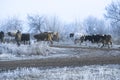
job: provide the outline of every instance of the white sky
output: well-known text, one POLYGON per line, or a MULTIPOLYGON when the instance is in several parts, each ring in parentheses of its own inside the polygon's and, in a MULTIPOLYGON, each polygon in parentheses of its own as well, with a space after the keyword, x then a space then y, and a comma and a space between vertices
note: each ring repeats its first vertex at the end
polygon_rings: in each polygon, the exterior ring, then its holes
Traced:
POLYGON ((49 15, 54 16, 54 15, 59 17, 60 19, 64 21, 69 22, 73 20, 78 19, 82 20, 88 16, 92 15, 93 16, 100 18, 103 18, 103 13, 105 13, 105 6, 109 4, 112 1, 110 0, 0 0, 0 19, 7 18, 8 16, 11 17, 14 15, 15 16, 19 16, 26 17, 27 14, 32 14, 49 15))

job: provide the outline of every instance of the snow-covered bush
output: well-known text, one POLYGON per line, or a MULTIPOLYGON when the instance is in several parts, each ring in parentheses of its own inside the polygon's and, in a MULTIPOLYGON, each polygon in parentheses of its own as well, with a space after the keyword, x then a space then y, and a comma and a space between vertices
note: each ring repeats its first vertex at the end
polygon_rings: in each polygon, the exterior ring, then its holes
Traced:
POLYGON ((11 54, 17 56, 22 56, 25 55, 23 56, 37 55, 45 55, 43 56, 47 55, 48 55, 48 54, 50 50, 50 49, 49 45, 45 42, 37 42, 37 43, 29 45, 22 45, 18 47, 16 44, 8 43, 10 44, 1 44, 0 47, 0 54, 11 54))

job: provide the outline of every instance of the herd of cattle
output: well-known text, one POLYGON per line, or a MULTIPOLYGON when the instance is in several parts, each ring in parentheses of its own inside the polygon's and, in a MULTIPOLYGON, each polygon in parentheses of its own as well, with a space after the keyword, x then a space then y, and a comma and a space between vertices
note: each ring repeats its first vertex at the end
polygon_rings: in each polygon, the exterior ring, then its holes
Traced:
MULTIPOLYGON (((2 30, 0 33, 0 39, 1 43, 10 42, 14 42, 18 44, 16 45, 20 46, 21 43, 26 44, 30 44, 31 34, 29 33, 22 33, 18 30, 19 31, 15 33, 11 32, 4 33, 2 30), (7 38, 6 40, 6 36, 10 38, 9 39, 7 38)), ((33 37, 34 37, 36 41, 50 41, 51 44, 53 44, 53 41, 58 41, 59 39, 58 33, 56 32, 57 33, 53 32, 42 32, 44 33, 34 34, 33 37)))
MULTIPOLYGON (((95 34, 93 35, 83 35, 78 38, 75 38, 74 41, 75 44, 79 42, 80 44, 84 42, 88 41, 92 43, 98 43, 96 44, 101 43, 102 43, 102 44, 101 48, 107 45, 109 49, 111 45, 112 48, 112 36, 110 35, 103 34, 105 35, 98 34, 95 34)), ((72 33, 68 36, 73 37, 74 37, 74 33, 72 33)))
MULTIPOLYGON (((0 41, 4 43, 5 42, 11 42, 11 40, 12 40, 18 44, 16 45, 20 46, 21 43, 26 44, 30 44, 31 34, 29 33, 22 33, 18 30, 19 31, 15 33, 11 32, 4 33, 2 30, 0 33, 0 41), (9 35, 9 40, 8 40, 5 38, 7 34, 8 37, 9 35)), ((84 42, 88 41, 92 43, 96 43, 99 44, 97 43, 102 43, 102 46, 101 47, 108 45, 108 49, 109 48, 111 44, 112 47, 112 37, 113 36, 109 35, 104 34, 106 35, 97 34, 95 35, 85 35, 79 36, 79 37, 74 39, 74 43, 77 44, 75 43, 80 43, 80 44, 84 42)), ((49 41, 52 45, 53 43, 53 41, 59 41, 59 33, 57 32, 42 32, 44 33, 34 34, 33 36, 36 41, 49 41)), ((75 34, 74 33, 70 33, 69 36, 71 38, 75 36, 75 34)))

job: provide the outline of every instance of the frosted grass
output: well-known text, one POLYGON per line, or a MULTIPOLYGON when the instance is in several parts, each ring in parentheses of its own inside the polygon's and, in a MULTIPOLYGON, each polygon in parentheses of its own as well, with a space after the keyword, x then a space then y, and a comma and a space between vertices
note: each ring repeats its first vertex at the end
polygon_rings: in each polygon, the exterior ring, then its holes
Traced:
POLYGON ((43 69, 41 68, 19 68, 15 70, 4 71, 0 73, 1 77, 0 75, 0 80, 120 80, 120 65, 106 65, 102 66, 98 65, 94 65, 90 66, 76 67, 72 67, 56 68, 43 69))
MULTIPOLYGON (((56 54, 60 52, 60 51, 64 51, 66 49, 62 49, 50 47, 49 46, 47 42, 39 42, 29 45, 22 45, 19 47, 15 44, 10 43, 8 44, 0 44, 0 60, 12 60, 27 59, 33 59, 42 58, 53 57, 51 56, 53 53, 54 58, 56 56, 60 56, 58 55, 54 55, 56 54)), ((61 54, 59 54, 62 56, 65 56, 61 54)))

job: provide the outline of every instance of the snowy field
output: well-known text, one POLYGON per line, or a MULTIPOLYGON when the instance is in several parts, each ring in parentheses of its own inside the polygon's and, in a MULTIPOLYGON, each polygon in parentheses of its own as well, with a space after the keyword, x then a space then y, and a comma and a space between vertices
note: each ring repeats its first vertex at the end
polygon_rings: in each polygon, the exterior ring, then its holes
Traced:
MULTIPOLYGON (((97 56, 116 56, 120 55, 120 45, 114 45, 113 44, 112 49, 119 49, 115 51, 116 50, 109 50, 111 51, 106 50, 106 51, 99 50, 83 49, 77 48, 79 49, 75 48, 77 49, 73 48, 64 48, 50 47, 47 42, 39 42, 37 43, 33 43, 30 45, 23 45, 23 44, 19 47, 15 44, 10 43, 0 44, 0 60, 4 61, 5 60, 13 60, 34 59, 46 58, 51 57, 66 57, 70 56, 68 57, 73 56, 82 57, 86 56, 86 55, 90 57, 91 55, 91 57, 94 56, 92 57, 97 56)), ((62 42, 57 43, 59 42, 56 42, 53 44, 58 45, 64 46, 63 45, 67 46, 80 47, 95 48, 99 48, 98 45, 94 44, 91 44, 87 43, 87 47, 85 43, 80 45, 81 44, 77 44, 75 45, 73 41, 65 41, 67 42, 60 41, 62 42)), ((105 48, 107 48, 106 46, 105 48)))
POLYGON ((41 42, 39 43, 32 44, 30 45, 23 45, 23 44, 19 47, 15 44, 10 43, 8 44, 0 44, 0 60, 13 60, 28 59, 34 59, 45 58, 57 56, 63 56, 66 54, 63 55, 58 53, 65 50, 65 49, 54 48, 50 47, 49 46, 46 42, 41 42))
POLYGON ((104 66, 96 65, 91 65, 91 66, 75 67, 68 67, 58 68, 60 67, 55 68, 51 68, 47 69, 43 68, 19 68, 15 70, 3 71, 0 72, 0 80, 120 80, 120 65, 102 65, 104 66))
MULTIPOLYGON (((0 80, 120 80, 120 65, 115 64, 117 65, 110 64, 112 65, 96 65, 72 67, 65 67, 59 68, 61 67, 53 68, 44 68, 40 67, 36 68, 35 67, 27 68, 18 68, 14 70, 5 70, 7 71, 0 70, 0 80)), ((105 56, 110 57, 108 56, 113 56, 115 57, 120 56, 120 49, 119 51, 120 46, 118 45, 113 45, 112 49, 119 49, 117 50, 98 50, 84 49, 76 48, 78 49, 72 48, 63 48, 51 47, 45 42, 39 42, 41 43, 36 43, 29 45, 22 45, 19 47, 15 44, 10 43, 8 44, 0 44, 0 61, 18 60, 31 59, 51 58, 62 57, 72 57, 72 56, 80 58, 86 57, 85 58, 90 57, 88 58, 97 57, 101 57, 105 56)), ((81 45, 77 44, 75 45, 72 41, 68 41, 66 42, 61 42, 57 43, 56 41, 55 45, 62 45, 73 46, 80 47, 78 46, 84 47, 99 47, 95 44, 86 44, 88 45, 84 44, 81 45)), ((107 48, 106 46, 105 48, 107 48)))

